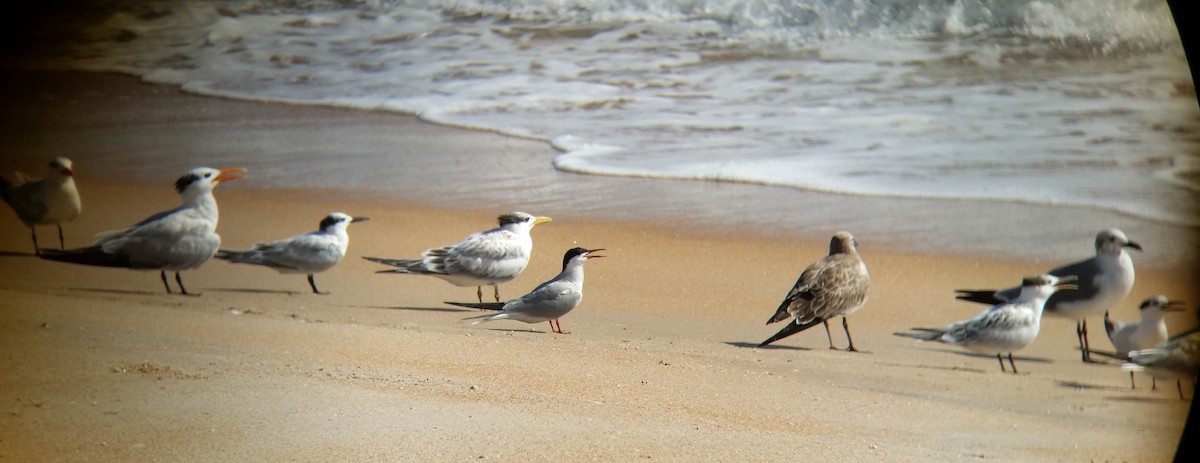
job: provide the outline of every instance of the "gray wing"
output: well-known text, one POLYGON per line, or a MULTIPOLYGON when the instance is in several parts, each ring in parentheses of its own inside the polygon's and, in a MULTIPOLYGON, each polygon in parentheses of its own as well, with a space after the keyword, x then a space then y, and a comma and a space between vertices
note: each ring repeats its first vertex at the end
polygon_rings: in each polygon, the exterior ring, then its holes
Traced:
POLYGON ((509 313, 509 318, 527 321, 541 321, 559 318, 574 309, 582 299, 582 294, 574 285, 564 282, 550 282, 539 287, 533 291, 518 299, 511 301, 505 305, 504 312, 509 313))
POLYGON ((529 255, 523 250, 514 233, 499 230, 497 231, 474 234, 454 245, 438 250, 427 251, 425 257, 441 258, 442 273, 453 274, 468 274, 487 279, 510 279, 519 274, 527 266, 529 255))

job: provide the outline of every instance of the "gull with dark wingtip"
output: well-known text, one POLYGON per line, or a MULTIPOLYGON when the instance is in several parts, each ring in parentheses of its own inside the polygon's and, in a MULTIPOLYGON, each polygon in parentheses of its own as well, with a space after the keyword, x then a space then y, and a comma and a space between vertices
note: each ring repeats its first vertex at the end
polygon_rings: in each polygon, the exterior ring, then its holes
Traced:
POLYGON ((477 299, 482 303, 482 285, 493 285, 496 303, 500 301, 498 285, 510 281, 519 275, 527 266, 531 255, 533 244, 530 232, 534 226, 552 221, 549 217, 536 217, 523 212, 513 212, 498 217, 499 226, 493 229, 472 234, 458 243, 424 251, 419 259, 394 259, 374 257, 364 257, 364 259, 394 267, 377 273, 396 273, 434 276, 457 286, 477 286, 477 299))
POLYGON ((944 329, 932 328, 916 328, 907 332, 894 333, 895 335, 961 346, 978 353, 995 355, 999 362, 1002 372, 1006 372, 1002 356, 1006 352, 1013 375, 1018 373, 1011 353, 1031 344, 1039 333, 1042 312, 1048 298, 1060 289, 1073 289, 1074 276, 1057 277, 1047 274, 1023 279, 1018 296, 989 308, 966 320, 955 323, 944 329))
POLYGON ((341 212, 332 212, 320 222, 318 230, 275 241, 257 243, 249 250, 244 251, 226 250, 219 250, 215 257, 226 261, 271 267, 281 273, 306 273, 313 294, 327 294, 319 291, 314 280, 314 274, 328 270, 335 266, 344 258, 349 242, 347 228, 349 224, 370 220, 365 217, 353 217, 341 212))
POLYGON ((760 347, 803 331, 819 323, 825 326, 830 349, 834 348, 827 320, 840 315, 848 343, 847 351, 857 351, 849 332, 846 317, 861 308, 865 303, 870 282, 866 266, 857 253, 855 239, 849 232, 841 231, 832 236, 829 248, 829 254, 806 268, 767 323, 771 324, 790 318, 794 319, 775 335, 761 343, 760 347))
POLYGON ((479 319, 476 324, 489 321, 509 319, 530 323, 548 322, 553 332, 562 334, 561 325, 558 320, 579 305, 583 298, 584 265, 587 260, 605 256, 592 254, 605 249, 594 249, 574 248, 567 251, 564 256, 562 271, 552 279, 543 283, 524 296, 502 303, 466 303, 446 302, 449 304, 464 307, 501 311, 497 314, 487 314, 467 319, 479 319))
POLYGON ((74 180, 72 161, 64 157, 59 157, 49 162, 46 177, 39 179, 31 179, 21 172, 17 172, 17 179, 14 183, 0 177, 0 195, 12 208, 23 223, 30 228, 35 253, 40 253, 36 230, 36 225, 53 225, 57 226, 61 249, 65 248, 62 224, 73 220, 78 217, 81 211, 81 201, 74 180))
MULTIPOLYGON (((1135 279, 1134 265, 1126 248, 1142 250, 1139 244, 1129 240, 1123 232, 1114 228, 1102 230, 1095 237, 1095 257, 1053 269, 1046 273, 1059 277, 1072 275, 1078 278, 1076 291, 1065 291, 1054 293, 1047 302, 1045 308, 1045 314, 1076 320, 1076 331, 1083 362, 1091 362, 1086 317, 1101 314, 1120 303, 1131 290, 1135 279)), ((956 290, 956 299, 988 304, 996 304, 1016 298, 1020 292, 1020 288, 1010 288, 1002 290, 956 290)))
POLYGON ((218 206, 212 193, 217 184, 241 178, 246 170, 242 168, 217 169, 203 167, 193 169, 176 181, 175 186, 183 201, 179 207, 156 214, 126 229, 102 233, 93 246, 62 251, 49 249, 42 252, 39 257, 50 260, 93 266, 128 268, 139 270, 159 270, 167 294, 172 292, 167 277, 167 271, 174 271, 176 281, 182 294, 189 294, 183 284, 179 271, 197 269, 214 256, 220 245, 220 236, 215 232, 218 221, 218 206))

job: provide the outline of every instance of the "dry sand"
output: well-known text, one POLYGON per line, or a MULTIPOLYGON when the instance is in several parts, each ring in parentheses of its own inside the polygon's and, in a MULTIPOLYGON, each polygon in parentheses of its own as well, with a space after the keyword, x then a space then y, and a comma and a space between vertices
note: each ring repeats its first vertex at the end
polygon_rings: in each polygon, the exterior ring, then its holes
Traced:
MULTIPOLYGON (((747 461, 794 459, 817 461, 1165 461, 1171 459, 1189 407, 1164 380, 1153 393, 1145 376, 1134 391, 1116 364, 1082 364, 1075 346, 1074 323, 1049 317, 1037 342, 1016 356, 1021 375, 1001 374, 994 359, 890 334, 914 326, 936 326, 970 316, 981 307, 952 300, 952 289, 1014 283, 1016 277, 1045 271, 1045 264, 974 257, 916 255, 864 245, 860 250, 873 275, 871 299, 849 322, 861 354, 827 350, 823 330, 813 329, 762 349, 752 347, 779 329, 763 325, 804 266, 825 254, 828 236, 813 234, 786 240, 730 233, 719 236, 690 235, 664 223, 593 221, 584 216, 559 216, 534 230, 535 254, 528 271, 500 289, 502 297, 516 297, 557 272, 564 250, 576 246, 608 248, 607 257, 588 263, 585 301, 561 322, 568 335, 548 334, 548 326, 506 321, 475 325, 461 320, 478 312, 444 305, 443 301, 473 301, 476 291, 421 277, 379 274, 362 256, 407 257, 491 225, 498 211, 441 208, 371 199, 331 200, 317 192, 252 189, 253 171, 247 179, 218 188, 223 242, 231 248, 308 231, 330 210, 373 218, 351 227, 350 255, 342 265, 316 277, 327 296, 311 295, 303 277, 216 261, 183 276, 194 297, 165 294, 157 273, 83 267, 38 260, 31 255, 28 231, 8 212, 0 228, 0 438, 0 459, 11 461, 462 461, 466 460, 747 461)), ((123 227, 178 202, 168 185, 130 184, 79 175, 85 215, 66 227, 68 246, 85 245, 96 232, 123 227)), ((1113 316, 1133 320, 1138 300, 1158 293, 1197 302, 1195 268, 1139 269, 1137 286, 1113 316)), ((442 129, 459 143, 493 135, 448 130, 405 119, 387 129, 411 132, 436 153, 443 146, 427 134, 442 129)), ((1098 320, 1092 320, 1092 345, 1111 350, 1098 320)), ((1190 313, 1167 318, 1174 332, 1196 324, 1190 313)), ((213 135, 237 133, 241 120, 214 124, 213 135)), ((512 150, 546 150, 541 144, 507 141, 512 150)), ((33 166, 52 153, 20 153, 33 166)), ((41 228, 42 244, 54 243, 52 228, 41 228)), ((834 343, 845 346, 844 336, 835 325, 834 343)), ((195 98, 220 111, 222 101, 195 98)))

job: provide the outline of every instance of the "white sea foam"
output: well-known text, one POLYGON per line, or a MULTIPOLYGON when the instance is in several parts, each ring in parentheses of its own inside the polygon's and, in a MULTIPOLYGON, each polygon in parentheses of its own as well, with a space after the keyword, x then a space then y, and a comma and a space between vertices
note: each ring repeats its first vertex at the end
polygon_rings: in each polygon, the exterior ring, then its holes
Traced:
POLYGON ((547 140, 565 152, 552 162, 557 168, 580 173, 666 179, 692 179, 771 185, 847 194, 1010 201, 1103 208, 1154 220, 1191 224, 1200 222, 1200 140, 1195 93, 1169 11, 1159 2, 1053 1, 1003 2, 916 0, 879 8, 873 2, 752 0, 598 1, 431 1, 303 2, 260 0, 216 6, 208 2, 133 2, 123 5, 52 65, 80 69, 121 71, 207 95, 415 113, 430 121, 547 140))

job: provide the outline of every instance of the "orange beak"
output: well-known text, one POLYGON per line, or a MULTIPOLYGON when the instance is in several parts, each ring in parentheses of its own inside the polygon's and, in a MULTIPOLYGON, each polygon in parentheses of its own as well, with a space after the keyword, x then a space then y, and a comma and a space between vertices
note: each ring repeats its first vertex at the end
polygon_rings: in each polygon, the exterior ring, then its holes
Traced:
POLYGON ((598 255, 592 255, 590 254, 594 252, 605 251, 605 249, 592 249, 587 251, 588 253, 587 259, 591 259, 604 257, 606 256, 598 255))
POLYGON ((247 169, 238 167, 236 168, 232 168, 220 169, 218 176, 213 180, 219 183, 239 179, 244 177, 244 173, 246 173, 247 169))

